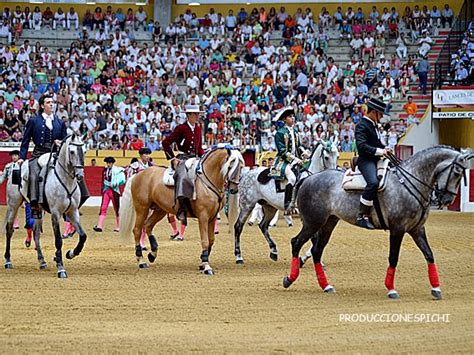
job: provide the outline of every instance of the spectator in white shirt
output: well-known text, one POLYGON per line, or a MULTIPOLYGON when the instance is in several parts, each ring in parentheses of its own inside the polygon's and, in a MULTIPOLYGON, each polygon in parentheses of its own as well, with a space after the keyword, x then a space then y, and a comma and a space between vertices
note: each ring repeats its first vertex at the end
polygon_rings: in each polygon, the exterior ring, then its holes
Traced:
POLYGON ((432 43, 433 45, 433 41, 428 35, 428 33, 426 29, 422 38, 420 38, 419 42, 420 46, 418 50, 419 54, 423 57, 425 57, 427 55, 431 48, 432 43))
POLYGON ((354 38, 352 39, 350 43, 351 51, 351 55, 352 57, 355 53, 356 54, 360 57, 362 53, 361 52, 361 48, 364 44, 363 40, 361 39, 359 34, 356 34, 354 38))
POLYGON ((71 26, 75 26, 74 27, 77 32, 79 25, 79 18, 77 13, 72 6, 66 16, 67 28, 69 31, 71 28, 71 26))
POLYGON ((54 16, 53 25, 53 30, 57 30, 57 26, 62 26, 63 29, 66 29, 66 17, 64 13, 61 8, 58 8, 58 9, 54 16))
POLYGON ((138 28, 140 25, 143 26, 143 30, 146 31, 147 29, 147 25, 146 21, 147 19, 147 15, 142 6, 141 5, 135 15, 135 31, 138 31, 138 28))

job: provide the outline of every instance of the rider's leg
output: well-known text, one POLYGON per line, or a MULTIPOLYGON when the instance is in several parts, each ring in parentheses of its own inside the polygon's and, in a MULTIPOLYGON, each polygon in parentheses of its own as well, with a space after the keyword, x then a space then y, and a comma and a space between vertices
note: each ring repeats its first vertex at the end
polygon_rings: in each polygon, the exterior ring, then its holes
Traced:
POLYGON ((116 192, 112 192, 112 202, 114 210, 115 216, 115 223, 114 232, 119 232, 120 230, 119 212, 120 206, 120 197, 118 193, 116 192))
POLYGON ((31 207, 36 209, 39 207, 38 200, 38 194, 39 188, 38 183, 38 179, 40 171, 40 168, 37 162, 37 159, 30 159, 29 164, 29 191, 30 203, 31 207))
POLYGON ((292 170, 290 165, 287 165, 285 169, 285 175, 287 179, 288 182, 285 188, 285 196, 284 207, 287 212, 291 212, 292 209, 294 209, 294 199, 295 197, 293 193, 295 184, 296 182, 296 176, 292 170))
POLYGON ((371 210, 373 205, 373 201, 376 196, 379 182, 377 176, 377 170, 375 161, 363 159, 359 158, 358 163, 358 167, 365 179, 367 184, 365 189, 360 199, 360 207, 358 216, 356 221, 356 225, 368 229, 375 229, 375 228, 370 219, 371 210))

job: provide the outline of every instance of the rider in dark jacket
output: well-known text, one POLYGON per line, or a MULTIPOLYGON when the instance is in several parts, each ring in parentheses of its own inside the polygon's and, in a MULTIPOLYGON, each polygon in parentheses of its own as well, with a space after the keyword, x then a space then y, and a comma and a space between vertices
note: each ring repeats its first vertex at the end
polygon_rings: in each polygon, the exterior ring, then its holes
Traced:
POLYGON ((365 189, 360 199, 360 207, 359 214, 357 218, 356 225, 368 229, 375 229, 369 217, 374 199, 377 193, 379 182, 377 175, 377 163, 382 156, 386 155, 389 149, 384 146, 380 139, 380 134, 377 125, 384 114, 386 105, 382 102, 372 97, 368 103, 368 110, 356 127, 355 134, 356 143, 359 156, 357 163, 358 167, 365 179, 367 184, 365 189))
MULTIPOLYGON (((27 121, 24 132, 20 150, 20 158, 18 162, 21 164, 27 157, 28 149, 31 139, 35 146, 29 164, 29 194, 31 202, 31 207, 35 209, 39 208, 38 201, 39 188, 38 183, 38 177, 40 170, 38 163, 38 158, 43 154, 51 152, 55 144, 59 146, 67 134, 65 123, 53 113, 53 98, 50 96, 44 96, 39 99, 40 109, 40 113, 35 117, 27 121)), ((38 217, 38 213, 34 213, 34 217, 38 217)))

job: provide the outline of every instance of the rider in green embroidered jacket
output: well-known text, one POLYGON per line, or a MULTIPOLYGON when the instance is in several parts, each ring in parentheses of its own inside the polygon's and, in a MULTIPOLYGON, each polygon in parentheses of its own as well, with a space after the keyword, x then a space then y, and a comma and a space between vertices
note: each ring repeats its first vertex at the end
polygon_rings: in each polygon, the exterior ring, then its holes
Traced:
POLYGON ((283 121, 284 125, 278 130, 275 139, 277 151, 277 156, 271 174, 274 178, 281 180, 286 178, 288 182, 285 189, 285 210, 290 213, 294 208, 296 196, 293 188, 296 183, 297 177, 293 169, 296 166, 303 167, 304 161, 307 157, 307 153, 300 154, 301 144, 297 132, 292 125, 294 125, 295 113, 293 107, 286 107, 277 113, 273 121, 283 121))

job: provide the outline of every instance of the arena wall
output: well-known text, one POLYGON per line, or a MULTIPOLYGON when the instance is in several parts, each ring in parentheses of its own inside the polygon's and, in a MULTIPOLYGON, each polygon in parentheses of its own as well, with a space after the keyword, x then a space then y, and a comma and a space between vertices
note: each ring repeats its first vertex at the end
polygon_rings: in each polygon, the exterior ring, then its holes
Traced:
POLYGON ((474 120, 465 119, 461 120, 443 120, 439 122, 439 131, 440 143, 449 145, 458 148, 464 148, 471 147, 471 149, 474 149, 474 120))

